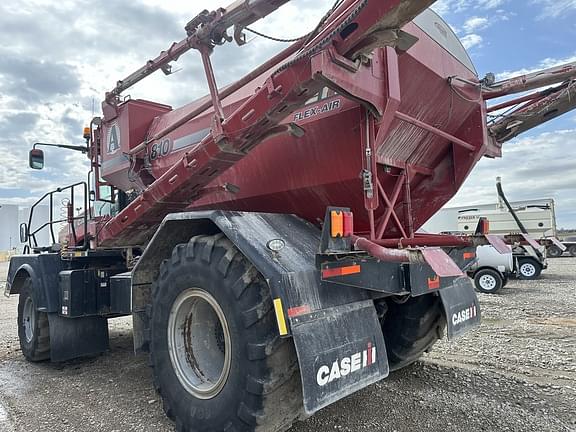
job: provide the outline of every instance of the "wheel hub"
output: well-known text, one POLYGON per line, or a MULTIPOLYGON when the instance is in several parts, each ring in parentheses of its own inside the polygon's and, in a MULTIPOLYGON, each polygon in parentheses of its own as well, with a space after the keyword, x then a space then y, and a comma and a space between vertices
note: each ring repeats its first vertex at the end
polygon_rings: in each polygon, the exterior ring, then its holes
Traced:
POLYGON ((530 263, 523 263, 520 268, 520 271, 523 276, 528 277, 534 276, 536 272, 536 269, 534 265, 530 263))
POLYGON ((34 337, 35 321, 36 317, 35 312, 35 307, 33 299, 30 297, 28 297, 25 302, 22 316, 25 333, 26 342, 30 343, 34 337))
POLYGON ((215 298, 204 290, 194 288, 183 291, 175 301, 171 309, 168 326, 168 337, 169 353, 173 368, 180 382, 189 393, 200 399, 210 399, 216 396, 223 388, 230 372, 231 356, 230 334, 227 322, 223 312, 215 298))
POLYGON ((497 284, 495 278, 489 275, 482 275, 480 278, 479 282, 481 287, 486 290, 492 290, 496 288, 497 284))

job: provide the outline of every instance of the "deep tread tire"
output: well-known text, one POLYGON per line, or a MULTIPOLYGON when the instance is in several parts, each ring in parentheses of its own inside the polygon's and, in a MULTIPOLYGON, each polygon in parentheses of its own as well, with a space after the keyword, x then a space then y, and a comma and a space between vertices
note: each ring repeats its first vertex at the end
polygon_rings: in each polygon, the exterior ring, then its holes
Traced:
POLYGON ((476 290, 483 293, 492 294, 497 293, 504 285, 504 279, 502 275, 499 271, 492 269, 488 268, 484 268, 477 271, 474 276, 474 283, 476 290), (482 281, 487 279, 493 282, 489 289, 484 282, 482 281))
POLYGON ((47 313, 39 312, 34 307, 35 320, 30 341, 27 340, 24 322, 24 307, 27 299, 31 298, 34 305, 37 305, 32 284, 32 280, 28 278, 20 289, 18 307, 18 316, 17 320, 20 345, 23 354, 27 360, 34 362, 44 361, 50 359, 50 337, 48 317, 47 313))
POLYGON ((526 280, 533 280, 537 279, 541 275, 542 269, 542 265, 532 258, 519 258, 518 261, 518 275, 519 279, 526 280), (523 266, 531 266, 533 269, 533 273, 527 273, 523 270, 523 266))
POLYGON ((163 262, 160 271, 160 275, 153 288, 153 302, 151 310, 151 328, 150 359, 156 388, 162 397, 166 414, 175 421, 177 431, 268 431, 273 432, 286 430, 302 413, 302 394, 296 353, 292 341, 279 337, 268 286, 263 278, 227 238, 220 234, 213 236, 196 236, 187 243, 176 246, 170 259, 163 262), (220 392, 211 399, 200 399, 195 397, 182 386, 174 371, 168 350, 168 323, 172 304, 181 292, 190 288, 199 288, 207 292, 217 301, 225 316, 230 333, 232 356, 231 367, 226 383, 220 392))
POLYGON ((382 328, 391 372, 400 369, 414 363, 425 352, 429 351, 436 342, 442 337, 446 323, 441 300, 439 296, 432 294, 414 297, 401 304, 388 300, 387 309, 382 322, 382 328))

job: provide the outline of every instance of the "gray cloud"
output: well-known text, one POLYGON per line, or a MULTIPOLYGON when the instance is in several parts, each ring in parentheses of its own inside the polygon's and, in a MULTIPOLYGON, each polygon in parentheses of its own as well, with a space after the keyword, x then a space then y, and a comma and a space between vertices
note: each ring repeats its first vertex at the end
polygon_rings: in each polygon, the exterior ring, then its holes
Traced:
POLYGON ((449 206, 471 205, 496 202, 495 178, 501 175, 505 192, 510 200, 549 198, 555 198, 559 226, 576 227, 575 195, 576 185, 576 129, 552 133, 548 132, 529 137, 521 137, 505 144, 503 158, 494 160, 485 159, 480 162, 449 206))
POLYGON ((0 54, 0 75, 4 79, 0 82, 1 90, 14 96, 18 99, 30 102, 39 102, 55 95, 69 95, 78 91, 81 86, 74 67, 63 63, 43 61, 3 51, 0 54))
POLYGON ((1 117, 0 118, 0 135, 2 140, 10 140, 21 136, 22 132, 30 130, 34 128, 40 118, 39 114, 30 112, 18 112, 20 113, 11 114, 1 117))

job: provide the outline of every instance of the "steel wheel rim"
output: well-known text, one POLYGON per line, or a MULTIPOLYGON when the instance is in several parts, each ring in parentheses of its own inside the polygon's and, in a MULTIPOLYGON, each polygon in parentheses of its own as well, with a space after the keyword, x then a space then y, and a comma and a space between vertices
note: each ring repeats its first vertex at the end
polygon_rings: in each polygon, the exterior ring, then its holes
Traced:
POLYGON ((485 290, 490 291, 495 289, 497 285, 496 279, 493 276, 489 275, 482 275, 479 279, 480 286, 485 290))
POLYGON ((535 266, 531 263, 523 263, 520 267, 520 271, 523 276, 528 277, 534 276, 536 272, 536 270, 535 266))
POLYGON ((31 297, 26 298, 23 310, 23 326, 24 326, 26 342, 29 343, 31 342, 34 336, 35 322, 36 318, 35 313, 35 308, 33 300, 31 297))
POLYGON ((199 399, 211 399, 218 395, 226 383, 230 371, 231 359, 231 348, 229 328, 224 313, 214 297, 205 291, 197 288, 192 288, 181 293, 172 305, 168 326, 168 343, 169 353, 173 368, 179 381, 188 392, 199 399))

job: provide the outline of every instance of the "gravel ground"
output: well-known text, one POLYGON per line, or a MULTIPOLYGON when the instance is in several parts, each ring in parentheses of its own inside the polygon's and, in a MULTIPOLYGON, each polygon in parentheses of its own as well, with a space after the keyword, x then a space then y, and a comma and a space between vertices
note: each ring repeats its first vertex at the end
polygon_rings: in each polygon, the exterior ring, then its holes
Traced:
MULTIPOLYGON (((442 341, 418 363, 321 411, 311 418, 294 426, 290 432, 321 431, 459 431, 576 431, 576 258, 550 259, 550 267, 539 281, 513 281, 497 295, 480 295, 484 323, 479 329, 453 342, 442 341)), ((153 390, 145 356, 134 356, 132 352, 130 319, 111 320, 111 351, 97 358, 56 365, 48 363, 30 364, 22 359, 17 338, 16 319, 17 297, 0 299, 0 432, 31 431, 173 431, 173 425, 163 414, 159 399, 153 390)), ((0 263, 0 280, 4 279, 6 265, 0 263)))

